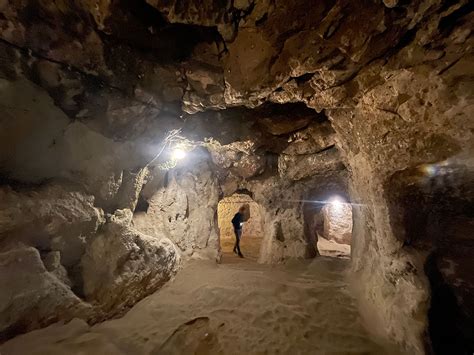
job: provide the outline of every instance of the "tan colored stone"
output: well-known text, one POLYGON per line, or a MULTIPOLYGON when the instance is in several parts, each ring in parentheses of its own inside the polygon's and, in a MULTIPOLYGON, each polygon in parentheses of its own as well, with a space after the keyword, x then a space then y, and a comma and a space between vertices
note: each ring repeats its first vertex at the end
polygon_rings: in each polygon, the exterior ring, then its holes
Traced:
POLYGON ((329 122, 325 122, 321 123, 315 123, 309 126, 307 129, 297 132, 290 137, 291 142, 283 152, 283 154, 292 155, 301 155, 317 153, 334 145, 335 145, 335 133, 329 122))
POLYGON ((335 147, 317 154, 297 155, 292 155, 280 154, 278 161, 278 170, 281 177, 292 180, 299 180, 316 175, 323 175, 331 171, 339 170, 343 169, 339 154, 335 147))
POLYGON ((352 232, 352 208, 350 204, 341 202, 334 204, 330 202, 323 207, 322 211, 324 222, 324 232, 323 236, 328 240, 332 240, 341 244, 351 244, 352 232))
POLYGON ((176 273, 179 267, 180 259, 179 254, 172 243, 167 239, 144 235, 120 223, 112 222, 107 224, 104 228, 87 246, 86 252, 81 261, 85 298, 96 305, 97 309, 96 319, 101 319, 119 314, 138 301, 158 289, 176 273))
POLYGON ((60 251, 62 264, 68 267, 77 264, 84 252, 87 241, 94 235, 101 224, 105 222, 102 210, 93 207, 94 197, 83 193, 74 188, 58 185, 49 185, 33 191, 16 192, 10 188, 4 187, 0 189, 0 235, 3 243, 21 242, 45 250, 60 251))
POLYGON ((46 270, 36 249, 31 247, 19 247, 19 248, 0 253, 0 279, 2 286, 2 291, 0 295, 0 338, 5 339, 20 333, 43 327, 60 320, 68 320, 79 316, 85 319, 91 317, 92 311, 91 306, 83 302, 65 285, 55 276, 46 270))
MULTIPOLYGON (((145 211, 136 211, 132 223, 149 234, 174 241, 183 255, 215 258, 218 251, 215 214, 220 193, 230 194, 239 189, 249 189, 261 207, 265 233, 260 261, 269 263, 314 256, 314 241, 308 235, 308 222, 301 201, 328 181, 347 174, 341 162, 347 166, 351 179, 350 196, 354 206, 353 275, 362 307, 378 335, 397 343, 407 353, 463 353, 473 339, 464 329, 472 329, 472 275, 467 272, 472 251, 466 214, 472 204, 473 151, 472 28, 474 17, 468 0, 407 2, 387 0, 377 2, 331 1, 311 3, 307 1, 173 1, 80 1, 0 1, 0 166, 5 182, 16 188, 5 195, 12 197, 4 211, 0 250, 5 250, 20 240, 45 247, 44 253, 61 249, 60 263, 74 264, 83 247, 92 238, 97 227, 87 222, 94 203, 115 215, 108 217, 129 235, 128 223, 145 179, 132 177, 159 153, 164 136, 172 129, 183 128, 182 134, 200 146, 205 139, 219 143, 206 145, 211 156, 199 149, 203 161, 193 158, 147 184, 140 195, 145 211), (44 197, 35 199, 20 191, 22 184, 34 184, 29 191, 40 195, 47 190, 37 184, 60 178, 82 186, 78 195, 52 193, 59 205, 44 197), (291 102, 294 111, 277 118, 275 113, 262 115, 268 101, 283 104, 291 102), (182 116, 182 111, 207 115, 206 110, 225 110, 234 114, 211 114, 194 126, 197 117, 182 116), (296 112, 303 112, 303 104, 321 113, 312 124, 296 112), (447 350, 442 337, 458 330, 458 323, 463 324, 453 338, 462 340, 447 350), (444 307, 458 318, 448 324, 438 318, 444 307), (454 305, 443 297, 443 290, 455 296, 454 305), (317 124, 325 112, 335 133, 327 123, 317 124), (236 105, 252 109, 252 115, 243 109, 229 110, 236 105), (254 124, 261 118, 267 130, 254 124), (428 333, 433 349, 423 337, 428 333)), ((133 303, 136 284, 120 297, 133 303)), ((60 276, 56 253, 47 265, 60 276)))
POLYGON ((216 259, 218 252, 218 245, 217 222, 215 216, 218 200, 218 186, 214 175, 206 161, 195 161, 189 170, 185 167, 172 170, 164 174, 156 173, 152 181, 144 189, 143 193, 149 204, 147 211, 134 213, 133 226, 143 233, 154 236, 168 238, 177 245, 184 257, 199 257, 200 253, 216 259))
POLYGON ((70 287, 72 286, 72 283, 68 276, 67 271, 61 263, 61 255, 59 251, 51 251, 41 256, 45 269, 54 275, 62 282, 66 285, 70 287))

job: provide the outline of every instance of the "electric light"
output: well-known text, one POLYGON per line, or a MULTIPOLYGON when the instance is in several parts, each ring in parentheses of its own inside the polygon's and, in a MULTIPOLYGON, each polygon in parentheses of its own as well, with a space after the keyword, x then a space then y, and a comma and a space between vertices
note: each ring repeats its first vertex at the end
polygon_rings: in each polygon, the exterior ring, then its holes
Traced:
POLYGON ((332 196, 328 201, 332 208, 333 208, 337 211, 340 211, 342 208, 343 203, 344 203, 343 199, 338 196, 332 196))
POLYGON ((184 150, 177 148, 173 150, 172 155, 173 159, 176 160, 180 160, 186 157, 186 152, 184 150))
POLYGON ((429 177, 433 177, 437 175, 437 172, 438 170, 435 164, 425 164, 421 166, 421 171, 422 169, 423 173, 429 177))

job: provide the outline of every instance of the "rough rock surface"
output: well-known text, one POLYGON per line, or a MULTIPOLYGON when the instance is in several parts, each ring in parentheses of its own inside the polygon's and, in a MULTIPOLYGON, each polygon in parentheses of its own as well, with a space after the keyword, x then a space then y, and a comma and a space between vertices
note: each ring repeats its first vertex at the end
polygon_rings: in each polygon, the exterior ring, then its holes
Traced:
MULTIPOLYGON (((94 196, 94 203, 109 213, 126 208, 134 210, 134 224, 148 235, 170 238, 184 255, 202 254, 215 259, 219 249, 215 214, 219 198, 245 188, 262 207, 265 221, 264 262, 278 262, 290 257, 314 256, 314 234, 308 229, 314 213, 312 201, 350 174, 349 200, 357 206, 354 211, 353 275, 358 281, 362 309, 377 316, 370 321, 382 336, 403 346, 409 354, 426 351, 472 353, 472 305, 473 293, 471 224, 473 196, 473 72, 472 1, 378 1, 329 0, 309 5, 307 0, 289 1, 100 1, 0 1, 0 176, 2 185, 32 184, 31 191, 44 189, 37 184, 60 178, 81 186, 84 191, 75 197, 81 205, 84 196, 94 196), (173 129, 181 129, 182 138, 210 151, 202 161, 195 158, 156 179, 155 166, 166 161, 163 140, 173 129), (308 114, 309 107, 320 113, 308 114)), ((41 221, 25 220, 26 230, 37 222, 43 232, 53 219, 49 241, 70 236, 55 216, 71 216, 71 224, 80 226, 82 217, 69 202, 66 211, 57 211, 52 215, 38 207, 41 221)), ((1 217, 9 233, 1 236, 0 250, 20 239, 21 219, 1 217)), ((60 248, 62 265, 76 262, 66 245, 60 248)), ((6 195, 30 201, 26 194, 9 191, 6 195)), ((78 242, 76 229, 71 241, 78 242)), ((87 225, 84 235, 92 235, 87 225)))
MULTIPOLYGON (((454 236, 450 245, 439 243, 437 235, 425 221, 429 218, 439 218, 444 229, 449 227, 454 216, 462 217, 470 208, 445 214, 436 211, 451 211, 455 205, 468 206, 473 196, 468 183, 472 174, 472 122, 469 115, 473 108, 473 95, 461 88, 465 86, 464 78, 470 77, 462 58, 453 62, 449 69, 441 62, 419 64, 410 68, 396 70, 378 68, 378 77, 387 78, 381 81, 371 81, 361 96, 359 103, 353 110, 340 109, 331 111, 330 115, 339 138, 340 146, 347 156, 352 173, 352 198, 360 203, 354 212, 355 216, 353 254, 354 268, 364 281, 361 285, 379 285, 385 291, 375 293, 369 288, 362 291, 376 309, 382 309, 384 304, 405 303, 404 313, 392 307, 379 314, 381 323, 393 325, 387 328, 390 337, 406 343, 421 351, 423 346, 420 334, 426 329, 429 297, 428 278, 423 273, 426 252, 436 249, 435 253, 449 254, 459 247, 454 236), (427 210, 435 206, 431 197, 437 194, 436 180, 447 174, 459 185, 454 189, 447 179, 443 186, 448 199, 440 203, 431 213, 427 210), (417 233, 424 243, 416 243, 412 239, 417 233), (444 173, 437 167, 445 165, 448 173, 444 173), (421 198, 425 203, 413 209, 421 198), (408 217, 421 214, 420 220, 408 217), (373 250, 368 258, 366 250, 373 250), (346 128, 354 124, 352 131, 346 128), (462 172, 458 175, 454 173, 458 169, 462 172), (374 269, 373 264, 381 266, 374 269)), ((462 312, 462 323, 471 323, 462 301, 455 312, 462 312)), ((463 350, 470 340, 453 341, 463 350)), ((436 338, 438 324, 430 330, 432 339, 436 338)), ((470 339, 461 329, 461 338, 470 339)), ((439 318, 431 324, 446 321, 439 318)), ((457 339, 458 335, 449 335, 448 338, 457 339)), ((465 274, 460 272, 459 279, 463 279, 465 274)), ((435 300, 437 296, 434 292, 431 301, 435 300)), ((361 78, 360 85, 367 85, 361 78)))
POLYGON ((290 138, 290 144, 284 149, 283 153, 287 155, 294 155, 315 154, 326 150, 335 145, 335 133, 331 125, 327 120, 321 123, 313 123, 307 128, 294 133, 290 138))
POLYGON ((341 244, 351 244, 352 230, 352 208, 350 204, 341 203, 336 206, 327 203, 322 209, 324 230, 323 235, 325 239, 334 241, 341 244))
POLYGON ((173 241, 184 255, 197 257, 201 255, 217 259, 218 249, 217 218, 216 213, 219 193, 217 184, 213 172, 209 170, 209 164, 200 157, 195 157, 198 162, 189 170, 184 165, 192 163, 194 158, 190 157, 182 162, 183 167, 164 173, 157 173, 154 177, 144 188, 142 192, 142 197, 146 202, 147 207, 146 211, 137 211, 134 215, 133 224, 136 229, 146 234, 166 237, 173 241))
POLYGON ((107 223, 88 245, 81 262, 84 284, 84 291, 85 299, 93 304, 99 309, 98 318, 119 314, 145 296, 155 291, 173 276, 178 270, 180 258, 175 246, 165 238, 160 239, 145 235, 129 228, 121 219, 107 223))
POLYGON ((67 270, 61 263, 61 253, 58 251, 51 251, 41 256, 45 269, 54 275, 62 282, 66 285, 70 287, 72 286, 72 283, 68 276, 67 270))
POLYGON ((62 265, 70 267, 78 263, 83 254, 88 240, 94 235, 101 224, 105 222, 102 210, 93 207, 94 197, 83 193, 79 190, 72 187, 57 185, 46 185, 33 190, 24 190, 16 191, 8 187, 1 187, 0 192, 0 238, 5 245, 20 242, 33 246, 43 251, 56 251, 60 253, 60 260, 62 265))
POLYGON ((302 206, 301 201, 304 190, 301 186, 293 186, 285 181, 278 178, 272 178, 261 181, 257 181, 250 185, 248 189, 253 192, 253 198, 261 207, 263 213, 264 235, 259 261, 263 263, 274 263, 279 262, 291 257, 302 258, 316 256, 316 251, 314 245, 307 240, 307 236, 304 232, 305 221, 301 212, 302 206))
POLYGON ((81 317, 86 319, 92 315, 92 308, 75 295, 68 286, 64 285, 53 273, 48 272, 41 260, 39 253, 35 248, 24 246, 0 253, 0 279, 2 286, 2 291, 0 297, 0 339, 8 338, 15 334, 28 331, 61 320, 69 320, 75 317, 81 317))
POLYGON ((291 180, 299 180, 313 176, 320 173, 321 175, 334 170, 343 170, 344 166, 341 162, 337 149, 333 148, 318 154, 293 155, 281 154, 278 160, 278 168, 280 176, 283 178, 291 180))
POLYGON ((119 204, 131 205, 124 196, 131 196, 131 192, 127 191, 128 171, 136 171, 136 166, 151 158, 157 149, 147 145, 138 147, 130 142, 121 144, 105 136, 81 122, 73 122, 57 107, 44 89, 24 79, 9 81, 0 78, 0 103, 4 127, 0 133, 0 158, 3 177, 26 184, 40 184, 47 180, 60 178, 84 186, 88 193, 95 196, 95 202, 103 208, 109 210, 128 207, 119 204))

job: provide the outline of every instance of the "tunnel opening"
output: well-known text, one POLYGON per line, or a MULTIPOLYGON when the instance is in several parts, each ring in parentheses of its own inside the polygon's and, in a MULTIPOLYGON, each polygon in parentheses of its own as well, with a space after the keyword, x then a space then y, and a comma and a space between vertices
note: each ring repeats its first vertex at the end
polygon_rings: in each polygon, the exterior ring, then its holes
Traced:
POLYGON ((353 210, 352 205, 345 195, 336 193, 331 189, 327 189, 328 192, 323 194, 310 194, 311 197, 304 202, 303 209, 305 224, 306 239, 317 249, 320 255, 329 257, 346 258, 350 258, 351 254, 351 248, 353 224, 353 210))
MULTIPOLYGON (((366 318, 375 335, 403 347, 403 353, 472 354, 474 341, 474 153, 472 46, 473 4, 462 1, 430 2, 426 7, 410 0, 297 2, 120 0, 112 1, 0 1, 0 77, 0 285, 0 341, 59 322, 68 328, 50 328, 60 339, 53 344, 66 351, 37 349, 39 342, 29 342, 35 353, 70 353, 70 347, 86 337, 92 341, 77 352, 124 349, 132 353, 152 352, 273 353, 297 352, 384 353, 373 349, 372 336, 353 324, 357 317, 366 318), (249 206, 241 243, 244 260, 233 253, 235 237, 231 219, 242 205, 249 206), (131 307, 135 308, 117 329, 107 325, 91 329, 86 325, 122 316, 131 307), (159 303, 141 300, 157 292, 159 303), (252 290, 248 279, 263 273, 252 290), (197 340, 195 349, 186 348, 191 338, 197 340), (330 202, 338 194, 345 202, 330 202), (235 337, 235 328, 247 330, 235 337), (158 324, 149 323, 151 313, 158 324)), ((51 338, 41 331, 42 343, 51 338)), ((12 343, 28 343, 23 336, 12 343)), ((8 353, 0 343, 0 354, 8 353)))
POLYGON ((245 259, 257 262, 260 255, 264 232, 263 225, 263 216, 260 205, 251 198, 249 194, 241 193, 234 193, 234 194, 219 201, 217 210, 220 241, 220 246, 222 253, 222 262, 225 263, 239 257, 232 252, 235 245, 235 236, 233 226, 231 220, 243 205, 249 211, 248 218, 243 224, 242 229, 242 234, 240 244, 240 248, 245 259))
POLYGON ((353 226, 352 218, 352 207, 350 203, 345 202, 342 200, 329 201, 323 206, 315 217, 315 223, 316 245, 320 255, 332 257, 337 257, 350 258, 351 252, 352 226, 353 226))

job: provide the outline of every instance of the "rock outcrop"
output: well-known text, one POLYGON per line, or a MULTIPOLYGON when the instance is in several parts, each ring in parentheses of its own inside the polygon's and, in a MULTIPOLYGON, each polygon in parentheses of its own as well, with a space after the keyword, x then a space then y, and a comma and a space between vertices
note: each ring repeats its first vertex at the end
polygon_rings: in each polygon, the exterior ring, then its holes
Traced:
POLYGON ((102 210, 94 206, 94 197, 83 193, 79 187, 62 184, 50 184, 34 188, 21 187, 16 191, 9 187, 2 187, 0 192, 1 198, 0 239, 1 250, 0 277, 5 288, 0 301, 2 312, 0 332, 0 338, 5 338, 61 320, 67 321, 75 317, 94 322, 119 314, 142 298, 159 288, 175 274, 179 266, 180 256, 173 243, 165 238, 143 235, 129 228, 132 217, 131 210, 119 210, 106 221, 102 210))
POLYGON ((0 238, 5 245, 14 244, 20 242, 37 248, 44 251, 59 251, 62 265, 70 267, 78 263, 85 249, 88 239, 95 234, 100 225, 105 222, 102 210, 95 208, 93 196, 83 194, 80 190, 65 186, 57 185, 49 185, 32 190, 16 191, 8 187, 3 187, 0 191, 0 238))
MULTIPOLYGON (((218 250, 217 218, 216 213, 219 194, 217 182, 213 173, 209 168, 208 164, 202 157, 196 156, 187 158, 183 163, 183 167, 178 167, 174 170, 164 173, 158 172, 144 188, 141 195, 146 202, 147 207, 146 211, 136 211, 133 220, 133 224, 136 229, 144 233, 169 238, 179 249, 183 255, 196 257, 205 256, 209 258, 218 258, 218 250), (191 169, 186 168, 184 164, 191 164, 191 169)), ((198 155, 205 152, 196 153, 198 155)))
POLYGON ((96 317, 100 319, 121 313, 139 300, 156 290, 171 278, 178 270, 180 258, 178 252, 172 242, 165 238, 156 238, 142 234, 130 228, 128 224, 131 220, 131 211, 128 220, 117 219, 107 223, 88 245, 81 262, 84 284, 84 295, 86 300, 91 303, 98 309, 96 317))
POLYGON ((0 297, 0 308, 1 312, 0 325, 0 339, 4 339, 19 333, 24 332, 48 325, 59 320, 70 320, 75 317, 87 319, 92 316, 92 307, 78 297, 53 273, 48 272, 41 260, 39 252, 33 247, 23 246, 0 253, 0 279, 2 286, 2 291, 0 297))

